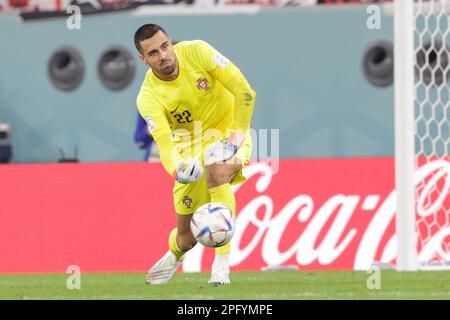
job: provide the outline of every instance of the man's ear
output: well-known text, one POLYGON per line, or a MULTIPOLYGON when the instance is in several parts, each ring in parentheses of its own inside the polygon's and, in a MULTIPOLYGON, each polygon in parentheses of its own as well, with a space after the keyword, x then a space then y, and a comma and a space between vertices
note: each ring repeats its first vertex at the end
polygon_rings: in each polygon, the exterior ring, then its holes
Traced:
POLYGON ((139 59, 145 64, 146 64, 144 60, 144 55, 143 54, 139 54, 139 59))

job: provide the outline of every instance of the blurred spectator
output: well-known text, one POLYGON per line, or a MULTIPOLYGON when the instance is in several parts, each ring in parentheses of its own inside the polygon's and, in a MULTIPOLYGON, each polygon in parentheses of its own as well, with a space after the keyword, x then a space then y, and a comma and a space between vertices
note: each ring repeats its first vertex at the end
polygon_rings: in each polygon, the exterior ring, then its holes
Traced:
POLYGON ((319 0, 278 0, 278 5, 279 7, 288 6, 312 6, 317 5, 319 0))
POLYGON ((9 0, 9 6, 13 8, 23 8, 28 6, 29 5, 29 1, 27 0, 9 0))
POLYGON ((230 0, 226 3, 229 4, 251 4, 268 5, 277 5, 278 0, 230 0))
POLYGON ((386 2, 390 2, 390 0, 318 0, 318 3, 321 4, 339 4, 358 3, 373 3, 386 2))
POLYGON ((275 6, 279 7, 290 6, 302 6, 315 5, 317 4, 319 0, 228 0, 227 4, 256 4, 264 6, 275 6))
POLYGON ((388 2, 393 0, 229 0, 225 3, 230 4, 255 4, 262 5, 283 7, 284 6, 306 6, 320 4, 337 4, 360 3, 367 3, 388 2))
POLYGON ((9 163, 12 157, 12 147, 10 141, 10 127, 9 123, 0 123, 0 163, 9 163))
POLYGON ((206 6, 249 4, 255 4, 263 6, 283 7, 288 6, 308 6, 320 4, 341 4, 364 3, 371 3, 390 2, 393 0, 0 0, 0 11, 11 10, 18 10, 24 12, 47 11, 51 12, 64 11, 70 5, 77 5, 81 7, 83 12, 90 12, 108 10, 119 10, 132 9, 142 5, 162 5, 193 4, 205 7, 206 6))
POLYGON ((137 115, 137 122, 134 137, 134 141, 140 149, 144 149, 145 151, 144 157, 144 161, 155 162, 159 162, 160 160, 159 154, 156 143, 148 131, 147 124, 145 120, 141 117, 139 113, 137 115))

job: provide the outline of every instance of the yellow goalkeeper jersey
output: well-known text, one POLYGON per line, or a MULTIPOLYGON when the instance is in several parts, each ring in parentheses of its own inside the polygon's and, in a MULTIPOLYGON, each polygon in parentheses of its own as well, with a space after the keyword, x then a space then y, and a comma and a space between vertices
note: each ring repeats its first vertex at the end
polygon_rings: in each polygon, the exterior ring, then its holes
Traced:
POLYGON ((223 138, 227 135, 229 130, 236 130, 248 134, 256 95, 238 68, 230 61, 205 41, 196 40, 180 42, 173 46, 178 61, 179 69, 178 77, 172 81, 164 81, 155 76, 150 68, 146 74, 137 99, 137 107, 142 117, 146 120, 150 132, 158 145, 161 161, 167 171, 172 175, 180 158, 198 157, 202 161, 201 154, 205 145, 223 138))

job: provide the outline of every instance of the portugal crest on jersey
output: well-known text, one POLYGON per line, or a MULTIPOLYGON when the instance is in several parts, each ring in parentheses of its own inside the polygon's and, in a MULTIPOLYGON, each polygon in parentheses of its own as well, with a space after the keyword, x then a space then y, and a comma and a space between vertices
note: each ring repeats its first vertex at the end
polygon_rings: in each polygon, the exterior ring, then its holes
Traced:
POLYGON ((199 78, 197 81, 197 87, 198 89, 202 89, 206 91, 209 89, 208 86, 208 80, 205 78, 199 78))
POLYGON ((185 204, 187 208, 191 208, 192 203, 192 199, 187 196, 184 196, 182 200, 184 204, 185 204))

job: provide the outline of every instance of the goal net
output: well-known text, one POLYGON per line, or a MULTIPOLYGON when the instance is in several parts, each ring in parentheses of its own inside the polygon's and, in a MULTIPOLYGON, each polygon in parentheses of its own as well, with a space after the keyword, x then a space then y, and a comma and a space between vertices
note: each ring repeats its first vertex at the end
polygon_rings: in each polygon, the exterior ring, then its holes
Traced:
POLYGON ((398 270, 434 269, 450 269, 450 83, 450 0, 395 0, 395 46, 403 46, 396 51, 395 63, 400 65, 395 67, 396 77, 396 187, 398 199, 397 228, 398 247, 397 266, 398 270), (404 98, 398 95, 413 95, 404 98), (413 58, 408 52, 414 52, 413 58))
POLYGON ((419 262, 422 267, 433 266, 444 266, 450 263, 450 163, 449 159, 450 151, 450 66, 449 62, 450 52, 450 0, 435 0, 427 1, 419 0, 416 5, 414 11, 415 91, 415 169, 428 168, 420 177, 420 171, 416 171, 416 179, 415 196, 418 242, 419 262))

